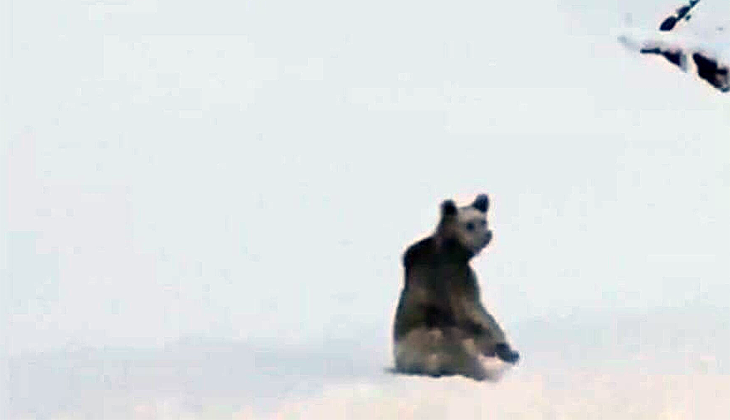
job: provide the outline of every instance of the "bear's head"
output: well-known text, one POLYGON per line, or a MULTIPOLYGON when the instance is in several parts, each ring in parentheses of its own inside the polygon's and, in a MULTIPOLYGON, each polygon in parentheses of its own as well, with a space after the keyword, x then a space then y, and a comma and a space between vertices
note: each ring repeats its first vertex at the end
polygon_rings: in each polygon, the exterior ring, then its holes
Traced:
POLYGON ((453 200, 446 200, 441 203, 441 220, 438 227, 437 234, 441 241, 448 243, 456 243, 471 255, 476 255, 488 245, 492 238, 492 231, 489 229, 487 221, 487 213, 489 206, 489 197, 485 194, 481 194, 476 197, 473 203, 467 206, 458 207, 453 200))

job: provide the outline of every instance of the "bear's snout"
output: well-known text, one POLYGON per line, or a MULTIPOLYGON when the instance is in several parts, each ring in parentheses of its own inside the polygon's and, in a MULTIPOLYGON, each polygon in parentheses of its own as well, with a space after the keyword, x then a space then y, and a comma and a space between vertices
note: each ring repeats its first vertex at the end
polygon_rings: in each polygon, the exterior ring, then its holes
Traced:
POLYGON ((484 246, 488 245, 490 243, 493 236, 493 232, 490 230, 488 230, 485 235, 484 242, 484 246))

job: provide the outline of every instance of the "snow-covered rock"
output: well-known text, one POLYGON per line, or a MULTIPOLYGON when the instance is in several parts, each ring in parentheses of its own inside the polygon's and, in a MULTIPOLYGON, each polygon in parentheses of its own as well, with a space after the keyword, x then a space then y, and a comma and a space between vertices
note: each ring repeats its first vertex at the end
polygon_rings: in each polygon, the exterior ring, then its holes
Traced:
MULTIPOLYGON (((654 54, 662 56, 671 63, 685 71, 691 72, 722 92, 730 91, 730 35, 729 28, 722 26, 715 27, 715 34, 709 35, 707 30, 700 31, 694 30, 693 25, 687 24, 700 0, 691 0, 688 4, 679 8, 676 13, 669 16, 661 22, 658 30, 634 30, 622 31, 618 38, 623 44, 643 54, 654 54)), ((698 13, 712 13, 712 5, 707 8, 699 8, 698 13)))

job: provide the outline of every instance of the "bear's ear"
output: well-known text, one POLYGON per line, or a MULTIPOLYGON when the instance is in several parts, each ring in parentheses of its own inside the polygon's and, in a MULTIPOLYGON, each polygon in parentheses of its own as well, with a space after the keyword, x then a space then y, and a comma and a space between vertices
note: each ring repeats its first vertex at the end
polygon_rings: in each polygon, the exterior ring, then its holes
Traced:
POLYGON ((482 212, 487 212, 487 211, 489 207, 489 199, 487 195, 485 194, 481 194, 477 196, 475 200, 472 204, 472 206, 482 212))
POLYGON ((441 211, 442 217, 448 217, 455 216, 457 213, 457 207, 454 201, 449 199, 442 202, 441 207, 441 211))

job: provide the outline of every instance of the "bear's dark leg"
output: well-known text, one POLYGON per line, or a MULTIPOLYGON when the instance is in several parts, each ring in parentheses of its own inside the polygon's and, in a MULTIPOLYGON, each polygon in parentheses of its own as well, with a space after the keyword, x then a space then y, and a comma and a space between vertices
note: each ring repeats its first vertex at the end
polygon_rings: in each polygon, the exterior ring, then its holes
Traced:
POLYGON ((516 364, 520 357, 519 353, 511 349, 509 345, 505 343, 500 343, 495 346, 494 350, 498 358, 505 362, 512 364, 516 364))

